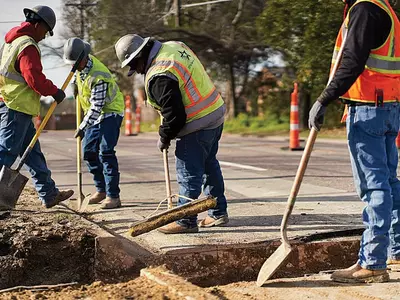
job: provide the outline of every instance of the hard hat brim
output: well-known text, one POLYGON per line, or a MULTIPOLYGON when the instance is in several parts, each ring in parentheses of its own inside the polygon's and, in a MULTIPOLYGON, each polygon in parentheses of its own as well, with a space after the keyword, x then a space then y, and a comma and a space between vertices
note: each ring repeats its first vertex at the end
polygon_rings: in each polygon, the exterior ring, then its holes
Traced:
MULTIPOLYGON (((141 46, 126 59, 121 63, 121 68, 123 68, 129 64, 139 53, 144 47, 150 39, 150 37, 146 37, 143 42, 141 46)), ((129 74, 128 76, 130 76, 129 74)))

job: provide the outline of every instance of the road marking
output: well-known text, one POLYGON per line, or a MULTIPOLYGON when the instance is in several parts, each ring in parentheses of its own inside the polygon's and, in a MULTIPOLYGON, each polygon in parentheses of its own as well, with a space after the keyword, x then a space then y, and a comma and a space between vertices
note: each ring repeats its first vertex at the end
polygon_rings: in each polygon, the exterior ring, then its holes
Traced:
POLYGON ((254 166, 239 164, 230 162, 220 161, 219 160, 220 165, 225 166, 235 167, 245 169, 257 171, 267 171, 267 169, 255 167, 254 166))

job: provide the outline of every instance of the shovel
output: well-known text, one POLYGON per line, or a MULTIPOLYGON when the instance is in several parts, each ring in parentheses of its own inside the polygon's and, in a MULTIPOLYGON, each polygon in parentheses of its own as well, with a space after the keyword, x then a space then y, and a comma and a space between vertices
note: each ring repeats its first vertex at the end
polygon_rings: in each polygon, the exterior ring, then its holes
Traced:
MULTIPOLYGON (((264 263, 259 272, 256 285, 260 287, 270 278, 285 261, 288 257, 292 250, 287 235, 287 226, 288 220, 292 212, 301 183, 317 136, 317 131, 313 128, 312 128, 308 137, 306 146, 301 159, 289 197, 287 201, 287 205, 281 224, 280 233, 281 231, 281 244, 277 249, 264 263)), ((343 37, 343 41, 334 65, 330 73, 330 76, 327 85, 328 86, 336 72, 341 59, 347 35, 346 31, 343 37)))
MULTIPOLYGON (((49 119, 54 110, 57 105, 55 100, 51 105, 47 113, 37 131, 21 158, 18 164, 16 169, 14 170, 4 165, 3 166, 0 172, 0 210, 6 210, 15 208, 18 199, 28 180, 27 177, 19 173, 26 160, 28 156, 32 150, 38 138, 49 119)), ((61 89, 65 90, 77 68, 84 55, 83 51, 75 63, 70 72, 61 89)))
MULTIPOLYGON (((78 210, 86 209, 88 202, 88 198, 86 202, 86 204, 84 200, 85 198, 82 189, 82 180, 81 159, 82 151, 81 140, 82 140, 80 136, 78 136, 77 139, 77 180, 78 194, 79 192, 78 199, 78 210)), ((81 121, 81 108, 80 101, 79 97, 75 97, 76 99, 76 119, 77 129, 79 128, 81 121)))

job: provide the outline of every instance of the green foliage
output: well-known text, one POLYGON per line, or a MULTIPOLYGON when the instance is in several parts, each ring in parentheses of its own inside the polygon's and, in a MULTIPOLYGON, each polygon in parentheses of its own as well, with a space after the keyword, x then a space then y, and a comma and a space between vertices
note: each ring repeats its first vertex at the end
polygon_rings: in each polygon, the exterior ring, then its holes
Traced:
POLYGON ((254 134, 273 133, 277 133, 289 130, 289 121, 287 117, 280 118, 279 116, 272 114, 267 114, 262 117, 254 117, 247 115, 249 114, 240 113, 236 118, 232 119, 226 120, 224 126, 224 131, 231 133, 254 134))

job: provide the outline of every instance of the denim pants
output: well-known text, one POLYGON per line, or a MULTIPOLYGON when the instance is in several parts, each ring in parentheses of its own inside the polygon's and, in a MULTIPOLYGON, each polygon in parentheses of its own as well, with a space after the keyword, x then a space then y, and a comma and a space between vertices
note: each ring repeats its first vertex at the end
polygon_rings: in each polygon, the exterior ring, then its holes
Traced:
MULTIPOLYGON (((2 102, 0 102, 0 168, 4 165, 10 168, 16 160, 18 156, 22 156, 34 136, 36 132, 32 120, 32 116, 27 114, 10 109, 2 102)), ((41 150, 39 141, 37 141, 32 150, 25 161, 25 165, 30 174, 41 201, 45 203, 51 202, 54 199, 58 192, 54 182, 51 177, 51 173, 47 166, 45 158, 41 150)))
MULTIPOLYGON (((224 182, 219 163, 216 157, 218 150, 218 145, 223 129, 223 125, 214 129, 197 131, 189 134, 177 139, 175 152, 176 160, 176 165, 177 181, 179 185, 179 194, 192 199, 197 199, 200 195, 203 189, 204 194, 214 196, 217 200, 217 204, 216 208, 208 210, 208 214, 213 217, 219 217, 227 214, 227 204, 224 192, 224 182)), ((181 219, 177 223, 185 227, 193 227, 197 226, 197 216, 181 219)), ((179 197, 178 205, 186 204, 188 200, 179 197)))
POLYGON ((116 147, 120 132, 120 128, 123 118, 118 115, 113 115, 105 118, 99 123, 90 127, 85 130, 85 135, 83 141, 83 154, 84 160, 89 170, 93 177, 96 189, 99 192, 106 192, 107 197, 115 198, 119 198, 120 189, 119 188, 120 173, 119 172, 118 163, 114 148, 116 147))
POLYGON ((362 236, 359 254, 359 264, 365 269, 385 269, 387 257, 400 259, 400 224, 399 220, 400 198, 400 183, 397 178, 398 152, 395 142, 399 129, 400 107, 398 103, 388 103, 381 107, 369 106, 350 106, 347 121, 347 128, 348 142, 354 179, 358 195, 365 204, 362 216, 364 224, 366 228, 362 236))

